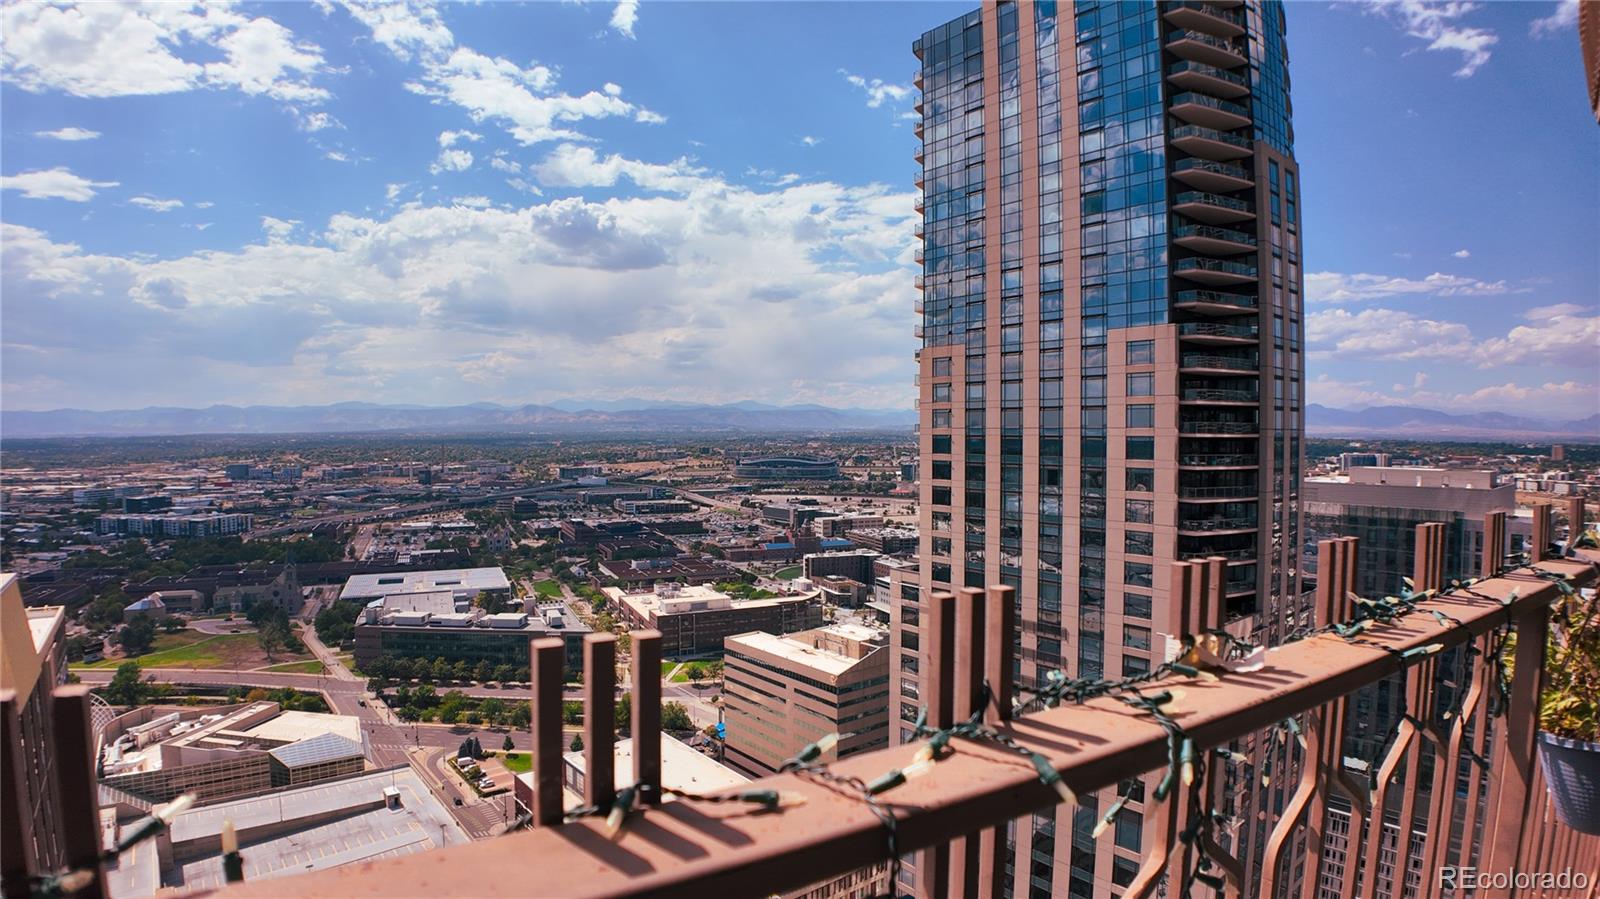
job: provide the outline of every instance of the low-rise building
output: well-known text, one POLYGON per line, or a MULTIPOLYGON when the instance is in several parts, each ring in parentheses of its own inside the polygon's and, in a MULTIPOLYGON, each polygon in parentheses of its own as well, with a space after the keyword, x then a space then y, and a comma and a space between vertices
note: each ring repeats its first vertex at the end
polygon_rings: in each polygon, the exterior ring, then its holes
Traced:
POLYGON ((366 603, 405 593, 429 593, 443 591, 451 593, 458 601, 469 601, 479 594, 496 594, 510 598, 511 586, 503 570, 498 567, 407 571, 351 575, 340 593, 340 600, 366 603))
POLYGON ((618 581, 629 590, 648 589, 660 584, 678 583, 692 585, 708 584, 737 578, 740 572, 718 561, 691 557, 659 558, 603 561, 596 566, 597 575, 594 579, 598 586, 618 581))
POLYGON ((244 533, 251 529, 254 516, 244 513, 228 513, 214 512, 202 514, 110 514, 100 516, 96 522, 96 533, 124 536, 190 538, 217 537, 244 533))
POLYGON ((882 555, 878 551, 867 549, 848 550, 806 554, 803 558, 803 576, 812 580, 830 576, 844 577, 863 582, 870 582, 873 578, 873 564, 882 555))
POLYGON ((593 630, 580 621, 563 602, 540 602, 533 613, 523 612, 486 613, 481 609, 467 607, 446 590, 427 593, 405 593, 382 597, 369 603, 358 618, 354 630, 354 659, 359 667, 381 657, 454 661, 523 667, 528 665, 530 639, 554 636, 564 639, 567 671, 582 670, 582 638, 593 630))
POLYGON ((723 650, 723 642, 728 636, 755 630, 781 634, 814 628, 822 624, 821 604, 817 592, 755 600, 735 600, 727 594, 707 586, 685 586, 665 584, 650 592, 629 593, 617 588, 606 588, 604 592, 631 627, 657 629, 663 633, 663 655, 673 658, 719 655, 723 650))
POLYGON ((774 773, 803 747, 830 733, 840 734, 839 743, 828 759, 884 747, 889 744, 889 655, 886 631, 856 625, 838 624, 783 636, 760 632, 739 634, 725 639, 724 682, 725 760, 732 766, 758 777, 774 773))
POLYGON ((815 457, 792 456, 784 457, 747 458, 737 460, 734 469, 734 478, 771 481, 820 480, 836 480, 840 478, 838 462, 834 460, 815 457))
POLYGON ((677 499, 654 499, 644 500, 616 499, 613 505, 616 510, 628 515, 649 514, 681 514, 694 512, 698 508, 692 501, 677 499))

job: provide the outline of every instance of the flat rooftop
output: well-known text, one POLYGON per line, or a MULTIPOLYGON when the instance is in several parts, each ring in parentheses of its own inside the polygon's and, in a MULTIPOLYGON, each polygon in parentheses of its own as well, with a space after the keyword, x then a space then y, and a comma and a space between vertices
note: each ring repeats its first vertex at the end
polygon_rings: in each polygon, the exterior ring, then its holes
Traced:
POLYGON ((34 650, 42 652, 65 620, 65 608, 61 606, 40 606, 26 609, 34 650))
POLYGON ((459 595, 482 591, 510 591, 510 584, 503 570, 498 567, 486 567, 355 575, 348 579, 340 595, 341 600, 368 600, 400 594, 446 591, 459 595))
MULTIPOLYGON (((842 675, 860 663, 859 659, 817 648, 808 643, 759 631, 727 637, 724 644, 729 648, 742 648, 761 652, 800 667, 834 677, 842 675)), ((874 633, 865 628, 858 629, 874 633)))
POLYGON ((361 740, 361 726, 359 717, 299 711, 284 711, 278 715, 245 731, 249 736, 272 741, 295 742, 330 733, 359 744, 361 740))
POLYGON ((181 861, 161 874, 163 886, 180 886, 188 890, 212 890, 224 885, 220 851, 205 850, 196 855, 183 852, 180 843, 213 839, 221 832, 223 821, 231 819, 239 831, 247 881, 332 868, 348 864, 391 858, 469 841, 449 813, 411 769, 402 767, 259 797, 191 809, 172 823, 172 838, 181 861), (400 795, 399 807, 391 810, 382 804, 385 789, 393 787, 400 795), (347 812, 333 820, 302 828, 295 822, 321 819, 347 812))

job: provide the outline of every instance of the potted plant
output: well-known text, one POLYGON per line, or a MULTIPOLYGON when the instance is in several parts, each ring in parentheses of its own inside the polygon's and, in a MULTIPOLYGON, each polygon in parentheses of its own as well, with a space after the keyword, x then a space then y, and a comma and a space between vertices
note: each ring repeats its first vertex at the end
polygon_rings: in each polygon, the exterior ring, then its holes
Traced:
POLYGON ((1546 659, 1546 685, 1541 698, 1539 745, 1540 764, 1557 817, 1566 825, 1585 834, 1600 835, 1600 592, 1585 599, 1579 591, 1564 592, 1554 611, 1546 659))

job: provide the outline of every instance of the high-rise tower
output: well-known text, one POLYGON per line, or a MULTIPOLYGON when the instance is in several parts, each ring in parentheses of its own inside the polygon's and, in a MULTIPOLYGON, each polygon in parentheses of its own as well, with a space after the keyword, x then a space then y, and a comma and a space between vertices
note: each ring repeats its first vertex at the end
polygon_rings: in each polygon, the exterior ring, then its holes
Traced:
MULTIPOLYGON (((1136 674, 1164 661, 1171 561, 1226 557, 1229 628, 1273 642, 1298 614, 1297 504, 1302 452, 1302 289, 1298 171, 1293 155, 1283 6, 1275 0, 1037 3, 999 0, 925 33, 912 46, 921 65, 919 301, 921 593, 997 583, 1012 584, 1020 600, 1020 682, 1035 682, 1055 668, 1076 676, 1136 674)), ((1133 811, 1098 845, 1043 814, 1016 828, 1019 852, 1014 895, 1097 895, 1128 880, 1139 863, 1140 815, 1133 811)), ((919 604, 895 595, 896 737, 906 740, 919 703, 919 604)), ((1093 802, 1075 814, 1094 823, 1093 802)))

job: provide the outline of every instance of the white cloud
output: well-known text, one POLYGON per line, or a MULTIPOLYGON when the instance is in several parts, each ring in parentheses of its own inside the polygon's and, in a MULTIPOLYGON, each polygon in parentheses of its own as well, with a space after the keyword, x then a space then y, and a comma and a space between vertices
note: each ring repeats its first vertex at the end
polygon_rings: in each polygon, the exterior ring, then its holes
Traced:
POLYGON ((307 132, 315 132, 333 128, 344 128, 343 124, 335 117, 326 112, 318 111, 307 113, 302 113, 297 118, 297 126, 301 130, 307 132))
POLYGON ((164 213, 184 206, 183 201, 176 199, 160 199, 142 195, 129 198, 129 203, 154 212, 164 213))
POLYGON ((36 137, 72 142, 98 139, 102 133, 74 126, 70 126, 52 131, 43 131, 33 132, 36 137))
POLYGON ((294 230, 301 222, 297 220, 284 220, 269 216, 261 216, 262 229, 267 233, 269 243, 276 244, 285 243, 294 230))
POLYGON ((883 407, 901 405, 911 394, 912 269, 898 261, 911 245, 912 194, 882 187, 799 181, 780 188, 746 186, 676 163, 572 155, 566 160, 574 177, 646 180, 663 185, 659 193, 592 202, 578 196, 536 200, 522 208, 410 203, 377 215, 339 214, 317 225, 263 217, 263 240, 241 248, 158 259, 93 253, 20 225, 0 224, 5 399, 9 408, 266 401, 285 394, 313 403, 358 398, 415 402, 535 402, 565 395, 614 396, 646 386, 658 398, 720 402, 742 399, 883 407), (847 374, 820 378, 840 357, 852 360, 847 374), (148 378, 115 377, 131 366, 156 372, 148 378), (187 360, 181 371, 154 363, 177 355, 187 360), (463 380, 483 370, 491 384, 463 380))
POLYGON ((387 201, 392 202, 397 198, 399 194, 407 185, 403 183, 387 183, 385 193, 387 201))
POLYGON ((1361 302, 1379 298, 1402 295, 1467 296, 1501 294, 1514 292, 1505 280, 1490 282, 1437 272, 1420 279, 1365 273, 1316 272, 1305 274, 1306 300, 1312 303, 1334 303, 1361 302))
POLYGON ((522 164, 504 156, 503 152, 498 152, 490 159, 489 164, 494 170, 514 174, 522 172, 522 164))
POLYGON ((15 85, 34 93, 59 92, 81 97, 109 97, 173 93, 204 88, 232 89, 293 104, 321 102, 329 93, 312 82, 324 69, 321 48, 302 40, 271 18, 247 16, 228 4, 161 3, 137 4, 111 3, 14 3, 0 10, 0 30, 8 36, 0 49, 0 66, 15 85))
POLYGON ((421 3, 391 2, 384 0, 346 0, 345 7, 349 13, 371 31, 374 39, 402 61, 410 61, 415 53, 426 56, 443 54, 453 46, 454 38, 433 6, 421 3))
POLYGON ((493 202, 487 197, 479 195, 470 195, 453 198, 452 203, 456 205, 479 209, 485 209, 493 206, 493 202))
POLYGON ((1471 331, 1464 324, 1424 319, 1403 311, 1384 309, 1365 309, 1355 313, 1341 308, 1314 312, 1306 317, 1306 336, 1309 358, 1366 358, 1389 359, 1445 358, 1469 355, 1475 351, 1471 331))
POLYGON ((461 149, 445 149, 440 152, 438 158, 430 167, 430 172, 437 174, 447 171, 463 171, 470 167, 474 160, 473 154, 469 151, 461 149))
POLYGON ((1428 42, 1426 49, 1430 51, 1459 52, 1463 62, 1454 74, 1460 78, 1470 77, 1491 58, 1490 48, 1499 41, 1493 30, 1462 24, 1462 19, 1480 8, 1480 4, 1461 0, 1445 0, 1441 2, 1427 2, 1423 0, 1369 0, 1368 8, 1398 24, 1410 36, 1428 42))
MULTIPOLYGON (((1569 368, 1593 373, 1596 369, 1596 348, 1600 346, 1600 315, 1586 314, 1586 308, 1568 303, 1533 308, 1524 315, 1529 324, 1513 327, 1504 337, 1484 340, 1475 350, 1481 368, 1510 365, 1569 368)), ((1596 405, 1600 408, 1600 394, 1596 405)))
POLYGON ((1530 24, 1530 34, 1538 39, 1577 27, 1579 7, 1579 0, 1559 0, 1554 11, 1548 16, 1533 20, 1530 24))
POLYGON ((1451 254, 1454 258, 1461 259, 1469 258, 1471 254, 1469 250, 1463 248, 1451 254))
POLYGON ((341 162, 348 162, 349 158, 347 154, 336 150, 329 150, 324 154, 324 158, 332 161, 341 162))
POLYGON ((636 122, 647 124, 661 124, 667 121, 666 116, 660 114, 645 108, 638 108, 634 117, 636 122))
POLYGON ((440 133, 438 140, 440 146, 445 148, 452 147, 457 143, 463 141, 475 143, 482 139, 482 135, 474 132, 463 130, 447 130, 440 133))
POLYGON ((32 199, 61 199, 77 202, 85 202, 96 196, 96 189, 118 186, 119 182, 112 181, 98 182, 78 176, 63 167, 26 172, 15 175, 0 176, 0 190, 20 190, 24 197, 32 199))
POLYGON ((1341 381, 1325 374, 1307 382, 1307 401, 1342 409, 1362 409, 1378 406, 1412 406, 1456 413, 1500 411, 1519 415, 1556 418, 1581 418, 1595 413, 1595 396, 1600 396, 1600 384, 1575 381, 1548 381, 1535 386, 1521 386, 1516 381, 1451 391, 1426 390, 1427 374, 1419 371, 1410 386, 1397 384, 1390 393, 1376 389, 1371 381, 1341 381))
POLYGON ((638 18, 639 0, 619 0, 613 10, 609 23, 611 28, 631 39, 635 37, 634 28, 638 18))
POLYGON ((869 79, 849 72, 842 68, 837 70, 850 84, 864 91, 868 96, 867 107, 878 108, 886 102, 897 103, 911 97, 915 92, 914 87, 886 82, 877 78, 869 79))
POLYGON ((806 135, 801 138, 800 142, 807 147, 814 147, 820 144, 824 139, 810 135, 806 135))
POLYGON ((668 164, 654 164, 628 159, 615 154, 602 158, 590 147, 571 144, 561 144, 533 169, 540 182, 548 186, 579 187, 612 187, 624 176, 642 189, 663 191, 688 192, 703 183, 704 170, 693 167, 685 157, 668 164))
POLYGON ((194 206, 199 209, 207 209, 212 208, 215 204, 211 201, 201 201, 195 203, 194 206))

